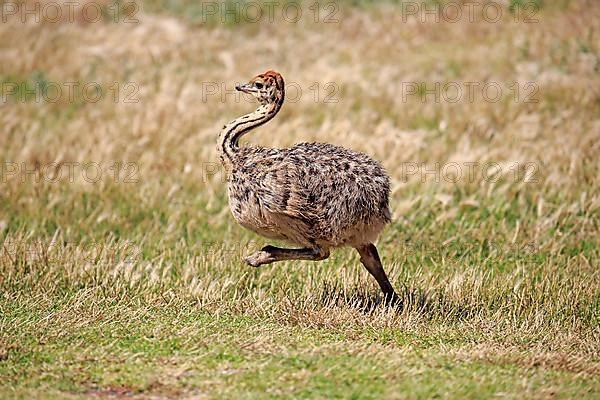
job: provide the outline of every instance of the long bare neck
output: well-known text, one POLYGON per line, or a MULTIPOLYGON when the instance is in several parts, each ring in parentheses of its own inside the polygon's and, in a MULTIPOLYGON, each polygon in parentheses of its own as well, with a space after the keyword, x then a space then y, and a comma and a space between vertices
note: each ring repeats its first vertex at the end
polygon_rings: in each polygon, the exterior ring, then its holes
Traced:
POLYGON ((217 148, 221 161, 228 171, 231 171, 231 167, 234 158, 239 149, 239 142, 240 138, 253 129, 271 120, 279 111, 283 103, 283 96, 275 102, 261 105, 253 112, 238 118, 225 125, 220 133, 217 148))

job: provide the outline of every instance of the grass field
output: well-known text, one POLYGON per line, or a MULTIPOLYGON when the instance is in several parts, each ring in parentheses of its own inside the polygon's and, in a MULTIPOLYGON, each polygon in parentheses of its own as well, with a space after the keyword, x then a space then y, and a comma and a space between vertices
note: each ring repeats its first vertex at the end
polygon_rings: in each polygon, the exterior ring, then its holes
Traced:
POLYGON ((596 1, 543 1, 530 8, 506 0, 495 4, 504 12, 495 23, 476 7, 471 21, 466 10, 460 18, 421 16, 422 3, 412 2, 416 9, 393 3, 347 2, 319 4, 318 15, 310 2, 300 4, 302 17, 283 13, 284 3, 276 5, 272 22, 243 8, 223 17, 220 4, 156 0, 136 6, 103 2, 103 12, 117 12, 94 21, 77 7, 71 19, 54 20, 49 8, 39 21, 27 20, 4 1, 0 37, 0 162, 0 398, 238 399, 253 398, 600 398, 600 3, 596 1), (380 160, 391 176, 393 220, 377 243, 386 271, 408 306, 400 310, 382 305, 378 288, 351 249, 338 250, 324 262, 289 262, 253 269, 240 260, 268 242, 236 225, 227 208, 226 187, 214 148, 221 125, 254 108, 256 104, 233 94, 234 85, 268 69, 279 70, 288 83, 288 102, 274 121, 247 136, 248 142, 281 148, 302 141, 325 141, 365 152, 380 160))

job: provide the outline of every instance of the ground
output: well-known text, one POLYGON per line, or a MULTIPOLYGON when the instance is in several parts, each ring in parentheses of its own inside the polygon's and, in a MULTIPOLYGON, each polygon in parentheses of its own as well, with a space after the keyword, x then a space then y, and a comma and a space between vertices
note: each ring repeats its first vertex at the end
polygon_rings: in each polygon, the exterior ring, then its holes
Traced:
MULTIPOLYGON (((298 21, 278 3, 271 22, 265 9, 261 19, 246 8, 223 16, 220 4, 176 1, 113 5, 103 1, 105 17, 95 20, 78 9, 56 21, 48 8, 38 21, 4 6, 0 31, 1 133, 0 250, 0 398, 358 398, 599 398, 600 392, 600 185, 597 155, 600 150, 600 3, 591 1, 497 2, 503 13, 496 22, 476 9, 471 20, 467 9, 459 18, 421 14, 424 3, 414 2, 412 8, 393 3, 348 2, 299 5, 303 12, 298 21), (381 162, 391 175, 393 220, 377 242, 384 266, 406 305, 403 309, 382 305, 378 288, 351 249, 339 249, 326 262, 289 262, 253 269, 241 259, 269 242, 236 225, 227 208, 226 186, 215 148, 218 131, 228 121, 255 108, 255 103, 234 93, 234 85, 268 69, 279 70, 286 80, 288 101, 275 120, 248 135, 244 141, 278 148, 302 141, 329 142, 368 153, 381 162)), ((439 2, 426 5, 448 13, 439 2)))

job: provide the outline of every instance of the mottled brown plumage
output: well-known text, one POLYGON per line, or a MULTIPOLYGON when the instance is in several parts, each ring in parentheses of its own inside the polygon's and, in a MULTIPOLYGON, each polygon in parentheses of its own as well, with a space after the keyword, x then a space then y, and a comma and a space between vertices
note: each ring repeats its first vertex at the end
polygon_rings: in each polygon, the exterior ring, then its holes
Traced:
POLYGON ((365 154, 329 144, 319 143, 301 143, 289 148, 280 149, 250 146, 239 148, 239 139, 252 129, 267 122, 277 114, 284 102, 284 80, 278 72, 268 71, 255 77, 247 84, 235 86, 239 90, 254 95, 261 104, 256 110, 225 125, 219 138, 218 151, 227 173, 229 203, 233 216, 239 224, 265 237, 289 242, 303 247, 299 249, 285 249, 268 246, 246 258, 248 264, 255 267, 277 261, 298 259, 318 261, 327 258, 331 248, 351 246, 357 249, 366 268, 375 277, 386 297, 393 300, 397 297, 383 269, 373 242, 390 219, 388 204, 389 192, 389 179, 384 169, 374 160, 365 154))

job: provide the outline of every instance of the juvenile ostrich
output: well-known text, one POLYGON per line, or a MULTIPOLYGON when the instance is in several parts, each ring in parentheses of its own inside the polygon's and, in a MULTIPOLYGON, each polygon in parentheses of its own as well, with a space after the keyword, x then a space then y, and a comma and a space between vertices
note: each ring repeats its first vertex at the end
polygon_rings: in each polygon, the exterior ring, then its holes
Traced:
POLYGON ((235 220, 241 225, 266 238, 282 240, 302 247, 293 249, 280 248, 269 245, 244 259, 252 267, 284 260, 325 260, 333 247, 353 246, 359 253, 362 263, 378 283, 387 300, 397 300, 398 298, 383 269, 374 241, 391 218, 388 206, 389 178, 380 164, 365 154, 326 143, 301 143, 289 148, 239 147, 240 138, 255 128, 271 120, 280 110, 284 101, 284 80, 279 73, 270 70, 253 78, 249 83, 236 85, 237 90, 253 95, 261 104, 255 111, 236 119, 224 126, 218 140, 218 152, 227 175, 229 204, 235 220))

